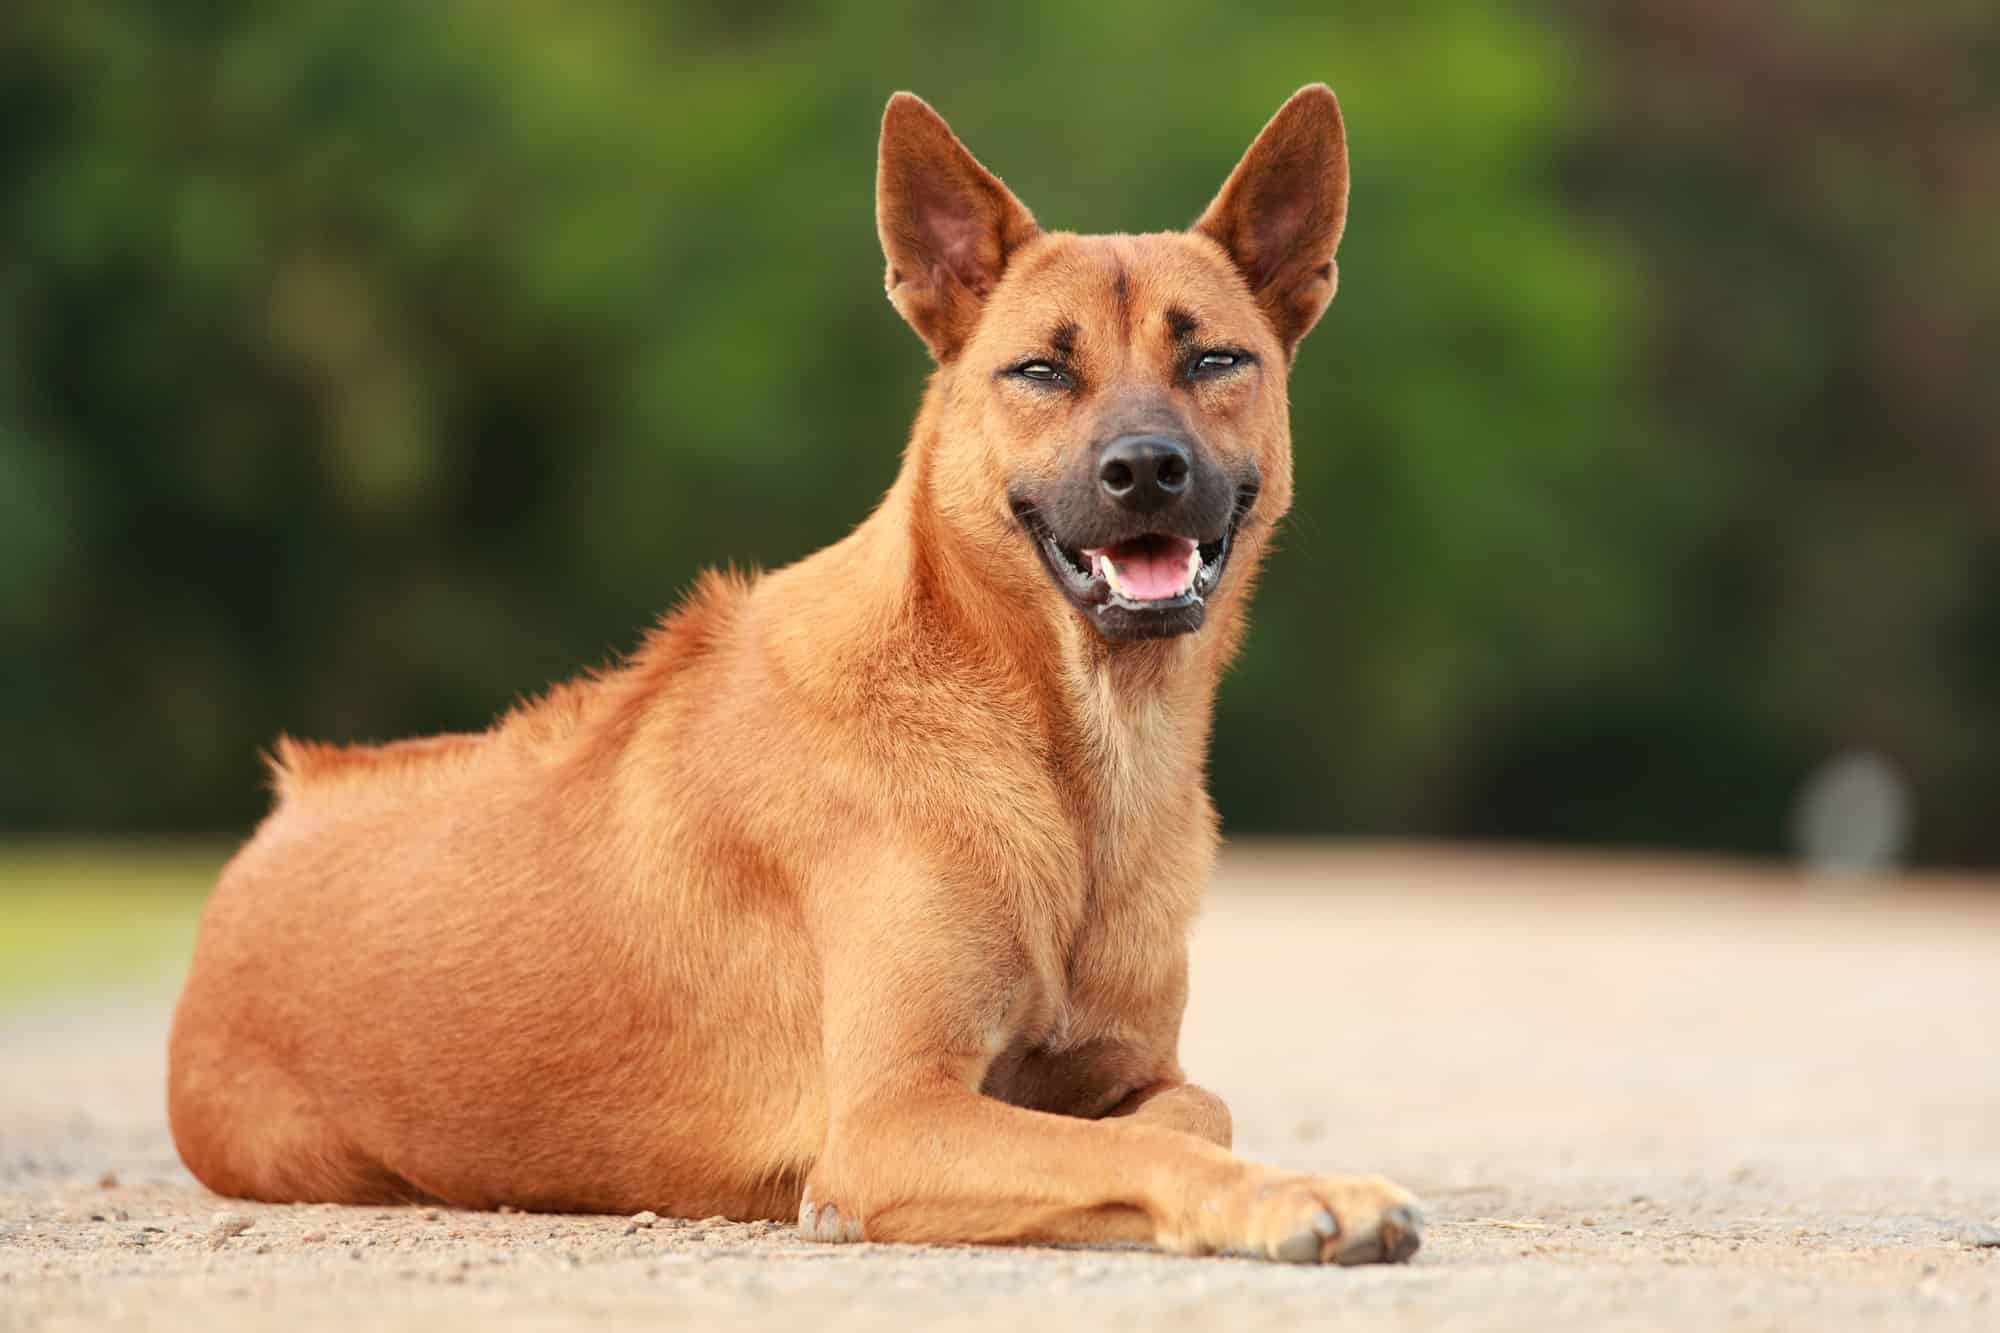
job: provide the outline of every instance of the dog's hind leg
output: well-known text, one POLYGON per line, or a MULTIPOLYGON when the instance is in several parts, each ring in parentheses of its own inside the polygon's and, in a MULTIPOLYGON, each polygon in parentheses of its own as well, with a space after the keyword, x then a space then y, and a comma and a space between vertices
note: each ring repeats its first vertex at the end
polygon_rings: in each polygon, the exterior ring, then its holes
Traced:
POLYGON ((1233 1122, 1226 1104, 1214 1093, 1191 1083, 1170 1082, 1135 1091, 1107 1113, 1107 1118, 1129 1118, 1131 1123, 1154 1125, 1190 1134, 1226 1149, 1232 1146, 1233 1122))
POLYGON ((171 1130, 183 1162, 209 1188, 223 1195, 273 1202, 397 1203, 427 1201, 429 1196, 362 1149, 318 1108, 313 1097, 283 1070, 253 1049, 225 1048, 181 1020, 170 1044, 168 1107, 171 1130))

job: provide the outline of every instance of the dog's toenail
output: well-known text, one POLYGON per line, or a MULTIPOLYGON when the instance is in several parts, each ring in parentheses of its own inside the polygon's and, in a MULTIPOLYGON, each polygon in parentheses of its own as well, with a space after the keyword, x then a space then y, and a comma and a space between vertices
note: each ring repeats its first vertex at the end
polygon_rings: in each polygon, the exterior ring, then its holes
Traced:
POLYGON ((1323 1238, 1332 1238, 1338 1236, 1340 1232, 1338 1221, 1329 1210, 1320 1210, 1313 1222, 1313 1230, 1323 1238))
POLYGON ((1383 1259, 1388 1262, 1402 1262, 1416 1253, 1421 1248, 1421 1213, 1408 1204, 1395 1204, 1384 1211, 1381 1226, 1383 1259))

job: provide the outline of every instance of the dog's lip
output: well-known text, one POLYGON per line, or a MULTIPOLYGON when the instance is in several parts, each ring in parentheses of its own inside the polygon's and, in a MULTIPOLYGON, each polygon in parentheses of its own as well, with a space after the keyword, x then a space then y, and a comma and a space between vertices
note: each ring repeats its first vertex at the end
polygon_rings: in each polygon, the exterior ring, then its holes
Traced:
POLYGON ((1149 532, 1127 539, 1127 543, 1148 538, 1193 542, 1199 561, 1194 577, 1177 596, 1153 599, 1131 599, 1114 590, 1095 556, 1124 542, 1097 547, 1070 546, 1061 542, 1032 502, 1015 503, 1014 514, 1035 544, 1049 575, 1068 598, 1087 614, 1097 615, 1115 609, 1130 616, 1167 618, 1203 604, 1221 583, 1239 527, 1255 501, 1257 489, 1253 483, 1241 484, 1228 522, 1220 535, 1206 541, 1186 533, 1149 532))

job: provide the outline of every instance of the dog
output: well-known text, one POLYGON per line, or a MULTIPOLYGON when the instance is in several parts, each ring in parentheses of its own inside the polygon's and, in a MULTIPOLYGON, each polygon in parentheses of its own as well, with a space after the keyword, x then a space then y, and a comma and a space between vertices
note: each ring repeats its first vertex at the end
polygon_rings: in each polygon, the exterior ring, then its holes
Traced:
POLYGON ((1401 1262, 1421 1243, 1417 1200, 1384 1178, 1280 1171, 1232 1155, 1230 1112, 1178 1064, 1189 926, 1219 842, 1204 774, 1216 680, 1238 647, 1259 559, 1293 496, 1287 381, 1296 348, 1334 295, 1348 188, 1343 120, 1331 90, 1313 84, 1283 104, 1190 231, 1132 236, 1049 233, 919 97, 896 94, 881 123, 876 202, 888 297, 937 362, 894 484, 846 539, 776 573, 705 575, 626 660, 511 711, 486 732, 347 748, 280 739, 271 757, 273 810, 224 869, 206 911, 170 1038, 169 1113, 181 1159, 215 1192, 254 1199, 792 1219, 814 1241, 1134 1243, 1293 1262, 1401 1262))

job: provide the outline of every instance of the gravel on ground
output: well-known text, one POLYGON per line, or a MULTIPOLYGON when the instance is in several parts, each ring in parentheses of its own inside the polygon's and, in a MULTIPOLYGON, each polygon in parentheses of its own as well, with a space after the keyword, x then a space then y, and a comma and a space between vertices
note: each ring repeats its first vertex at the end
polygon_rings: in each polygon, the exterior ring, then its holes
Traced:
POLYGON ((1425 1250, 1407 1267, 1321 1270, 1106 1249, 996 1249, 810 1244, 777 1223, 248 1204, 209 1195, 178 1165, 162 1117, 163 1040, 172 988, 47 997, 0 1024, 0 1329, 696 1328, 779 1329, 1256 1329, 1350 1320, 1389 1329, 2000 1329, 2000 885, 1936 879, 1824 884, 1744 865, 1424 849, 1257 845, 1229 852, 1196 933, 1183 1058, 1190 1074, 1231 1103, 1243 1153, 1299 1168, 1379 1170, 1422 1194, 1430 1219, 1425 1250))

